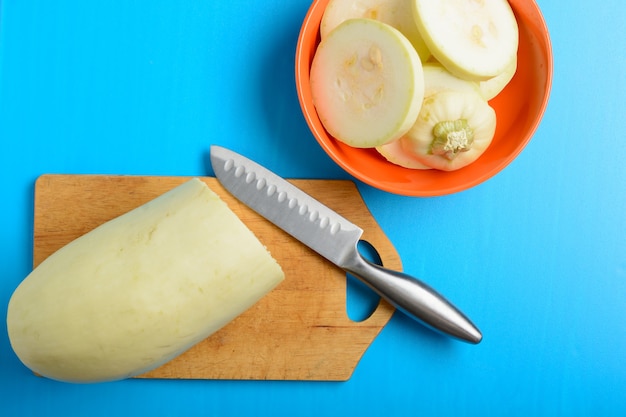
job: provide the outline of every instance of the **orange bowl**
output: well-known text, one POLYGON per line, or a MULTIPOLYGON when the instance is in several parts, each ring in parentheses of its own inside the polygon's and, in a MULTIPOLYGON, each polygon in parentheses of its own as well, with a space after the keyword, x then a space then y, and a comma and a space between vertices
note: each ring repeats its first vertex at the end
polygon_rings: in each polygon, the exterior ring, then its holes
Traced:
POLYGON ((480 158, 473 163, 457 171, 415 170, 404 168, 390 163, 374 149, 362 149, 350 147, 335 139, 324 129, 313 103, 310 85, 310 67, 320 39, 319 30, 322 17, 328 0, 314 0, 304 20, 297 43, 295 67, 296 86, 302 111, 312 133, 321 146, 334 161, 352 176, 376 188, 400 195, 425 197, 446 195, 466 190, 483 182, 497 174, 516 158, 531 139, 545 111, 551 87, 553 66, 551 45, 547 28, 541 12, 534 0, 508 0, 519 23, 518 69, 512 80, 502 92, 490 102, 497 114, 497 126, 494 138, 490 146, 480 158))

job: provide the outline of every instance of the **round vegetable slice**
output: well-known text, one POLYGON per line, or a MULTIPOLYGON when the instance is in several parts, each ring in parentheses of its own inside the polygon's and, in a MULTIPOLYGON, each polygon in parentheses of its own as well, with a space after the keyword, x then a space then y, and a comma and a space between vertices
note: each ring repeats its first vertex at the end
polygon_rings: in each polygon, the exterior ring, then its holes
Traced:
POLYGON ((503 72, 496 76, 488 80, 479 82, 479 88, 481 93, 486 100, 490 100, 496 97, 508 84, 512 79, 516 72, 517 68, 517 56, 508 66, 507 66, 503 72))
POLYGON ((419 32, 413 15, 411 2, 406 0, 330 0, 325 9, 320 28, 320 33, 322 40, 335 28, 344 21, 353 18, 367 18, 377 20, 390 25, 397 29, 406 36, 413 45, 421 59, 424 63, 430 56, 430 52, 419 32))
POLYGON ((459 77, 479 81, 485 80, 502 73, 517 53, 518 43, 518 25, 512 10, 507 0, 413 0, 414 14, 420 33, 434 57, 451 72, 459 77))
POLYGON ((423 65, 424 80, 425 86, 425 97, 441 91, 453 90, 456 91, 465 91, 474 92, 479 91, 479 83, 459 78, 451 73, 439 63, 428 63, 423 65))
POLYGON ((424 164, 414 157, 412 153, 405 150, 402 146, 401 140, 396 140, 392 142, 378 147, 375 149, 388 161, 396 165, 411 169, 427 170, 432 168, 424 164))
POLYGON ((399 138, 409 130, 417 118, 424 95, 423 72, 419 56, 407 38, 390 25, 370 19, 359 18, 346 20, 329 33, 320 43, 313 59, 310 75, 312 98, 322 124, 334 138, 351 146, 359 148, 370 148, 383 145, 399 138))
POLYGON ((495 133, 496 123, 496 115, 494 110, 478 92, 442 91, 425 98, 419 115, 415 124, 405 136, 401 138, 401 146, 418 161, 433 168, 448 171, 459 169, 475 161, 489 146, 495 133))

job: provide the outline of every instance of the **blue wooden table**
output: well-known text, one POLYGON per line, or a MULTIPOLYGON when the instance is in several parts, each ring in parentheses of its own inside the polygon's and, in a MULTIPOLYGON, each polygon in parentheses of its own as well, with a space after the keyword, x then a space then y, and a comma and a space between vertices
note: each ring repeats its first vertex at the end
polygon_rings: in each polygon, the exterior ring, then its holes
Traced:
POLYGON ((300 26, 310 3, 306 0, 184 0, 178 1, 0 0, 0 186, 3 196, 0 214, 0 373, 0 416, 340 416, 349 415, 424 416, 626 416, 626 56, 626 3, 621 0, 561 2, 538 0, 550 31, 554 55, 554 75, 551 98, 545 116, 530 144, 512 164, 494 178, 470 190, 439 198, 409 198, 386 193, 356 182, 367 205, 400 254, 406 271, 424 278, 464 309, 484 332, 484 341, 476 346, 441 338, 397 313, 364 355, 348 382, 130 380, 96 385, 65 384, 33 376, 13 354, 6 332, 6 306, 13 290, 32 268, 34 180, 42 174, 212 175, 205 156, 212 143, 243 152, 286 177, 351 179, 317 146, 301 114, 294 86, 294 53, 300 26))

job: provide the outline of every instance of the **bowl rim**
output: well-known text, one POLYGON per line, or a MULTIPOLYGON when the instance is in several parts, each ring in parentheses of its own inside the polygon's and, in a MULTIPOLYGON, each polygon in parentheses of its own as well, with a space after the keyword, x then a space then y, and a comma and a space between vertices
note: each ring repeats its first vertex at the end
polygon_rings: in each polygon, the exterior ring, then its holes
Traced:
MULTIPOLYGON (((314 53, 309 46, 312 40, 316 46, 320 42, 319 27, 319 21, 313 18, 320 19, 326 6, 330 0, 313 0, 304 18, 298 37, 295 56, 295 75, 296 87, 299 103, 306 122, 314 138, 334 162, 353 177, 375 188, 398 195, 418 197, 433 197, 447 195, 460 192, 474 187, 495 176, 509 165, 526 147, 536 132, 546 111, 552 87, 554 64, 552 46, 548 27, 539 7, 535 0, 508 0, 518 19, 518 9, 523 8, 524 12, 531 14, 532 27, 530 31, 535 35, 540 34, 542 53, 546 66, 544 73, 545 78, 543 92, 532 121, 527 127, 525 134, 518 142, 517 146, 496 164, 489 167, 462 183, 442 186, 440 188, 428 190, 402 187, 395 183, 375 179, 345 162, 340 154, 325 140, 320 139, 326 136, 332 141, 336 141, 322 126, 313 104, 310 89, 310 66, 314 53)), ((444 175, 446 171, 438 171, 444 175)))

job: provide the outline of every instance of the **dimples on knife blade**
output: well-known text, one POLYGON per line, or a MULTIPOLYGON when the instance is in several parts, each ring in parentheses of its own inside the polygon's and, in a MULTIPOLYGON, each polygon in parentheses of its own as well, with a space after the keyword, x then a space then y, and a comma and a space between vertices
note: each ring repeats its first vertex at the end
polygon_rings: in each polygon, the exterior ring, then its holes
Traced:
POLYGON ((255 163, 251 166, 251 161, 237 158, 237 155, 221 148, 212 148, 212 157, 218 158, 223 162, 217 164, 216 170, 220 170, 219 180, 238 198, 266 218, 336 265, 343 267, 346 257, 362 236, 363 230, 277 175, 255 163))
POLYGON ((390 270, 367 261, 358 251, 357 245, 362 235, 363 230, 282 178, 256 163, 234 152, 218 146, 211 146, 211 160, 216 176, 222 185, 236 197, 258 213, 333 263, 358 278, 401 311, 431 328, 470 343, 479 343, 482 339, 482 334, 464 314, 433 289, 418 279, 402 272, 390 270))

